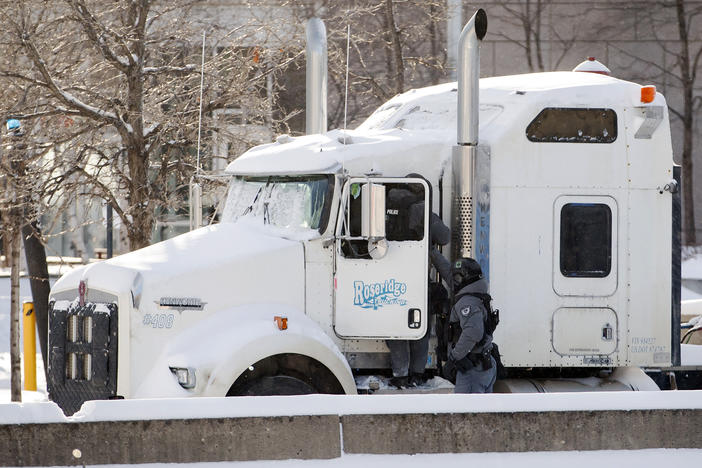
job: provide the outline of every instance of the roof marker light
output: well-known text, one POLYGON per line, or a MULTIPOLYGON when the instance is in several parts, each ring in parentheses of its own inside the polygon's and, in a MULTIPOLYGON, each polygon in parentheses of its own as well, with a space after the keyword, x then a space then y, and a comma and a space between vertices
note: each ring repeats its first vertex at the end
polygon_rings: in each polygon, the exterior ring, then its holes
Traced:
POLYGON ((595 59, 595 57, 588 57, 587 59, 575 67, 572 71, 577 72, 586 72, 599 74, 609 76, 611 75, 611 71, 603 64, 595 59))
POLYGON ((641 86, 641 98, 640 98, 642 103, 650 103, 654 101, 656 94, 656 87, 653 85, 641 86))

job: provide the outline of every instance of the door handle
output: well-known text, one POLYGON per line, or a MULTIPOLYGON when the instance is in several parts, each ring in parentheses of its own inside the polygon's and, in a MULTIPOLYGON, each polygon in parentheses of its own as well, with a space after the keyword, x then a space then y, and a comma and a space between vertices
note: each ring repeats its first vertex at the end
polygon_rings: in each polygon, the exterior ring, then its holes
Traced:
POLYGON ((411 329, 416 329, 420 328, 421 324, 421 310, 417 308, 412 308, 408 310, 408 327, 411 329))

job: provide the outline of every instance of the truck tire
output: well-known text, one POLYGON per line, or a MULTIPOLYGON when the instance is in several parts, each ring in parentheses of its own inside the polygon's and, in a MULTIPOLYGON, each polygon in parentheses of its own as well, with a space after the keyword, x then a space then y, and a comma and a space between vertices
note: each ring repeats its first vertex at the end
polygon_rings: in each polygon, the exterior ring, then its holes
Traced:
POLYGON ((317 390, 307 383, 295 377, 284 375, 262 377, 250 382, 238 390, 236 396, 258 396, 281 395, 301 395, 318 393, 317 390))
POLYGON ((331 371, 321 363, 309 357, 299 354, 287 353, 267 357, 253 364, 237 378, 228 391, 226 396, 257 396, 280 395, 300 395, 316 393, 335 394, 344 394, 343 388, 331 371))

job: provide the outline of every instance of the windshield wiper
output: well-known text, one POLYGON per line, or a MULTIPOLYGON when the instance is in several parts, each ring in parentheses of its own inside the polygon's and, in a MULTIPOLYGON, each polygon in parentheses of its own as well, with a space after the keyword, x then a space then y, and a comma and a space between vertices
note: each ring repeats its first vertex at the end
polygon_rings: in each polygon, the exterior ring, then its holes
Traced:
POLYGON ((263 220, 264 224, 270 224, 270 223, 269 202, 264 202, 263 207, 264 207, 263 216, 263 220))
POLYGON ((253 211, 253 207, 254 207, 264 189, 268 187, 269 186, 271 182, 271 178, 269 176, 266 181, 266 184, 261 186, 258 190, 252 202, 251 203, 244 211, 240 216, 244 216, 248 214, 253 211))

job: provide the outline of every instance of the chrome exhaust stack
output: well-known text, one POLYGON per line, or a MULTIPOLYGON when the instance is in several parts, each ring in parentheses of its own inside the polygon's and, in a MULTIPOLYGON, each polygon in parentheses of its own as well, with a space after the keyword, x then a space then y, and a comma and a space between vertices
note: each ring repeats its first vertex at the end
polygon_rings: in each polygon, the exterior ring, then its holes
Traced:
MULTIPOLYGON (((483 9, 479 9, 471 18, 463 29, 459 41, 458 52, 457 143, 453 152, 453 192, 454 196, 452 214, 452 260, 467 257, 476 258, 483 267, 485 273, 486 266, 479 260, 480 255, 475 248, 474 242, 478 237, 475 224, 476 216, 474 204, 478 195, 477 154, 479 119, 479 108, 480 44, 487 31, 487 15, 483 9)), ((488 207, 489 212, 489 160, 488 162, 488 207)), ((481 170, 482 178, 486 171, 481 170)))
POLYGON ((307 42, 306 53, 306 134, 313 134, 326 133, 327 127, 327 45, 325 24, 318 18, 310 18, 307 23, 306 30, 306 38, 307 42))
POLYGON ((477 146, 478 140, 479 87, 480 65, 480 44, 487 31, 487 15, 483 9, 479 9, 463 28, 459 41, 458 62, 458 111, 457 122, 458 128, 457 141, 458 145, 477 146))

